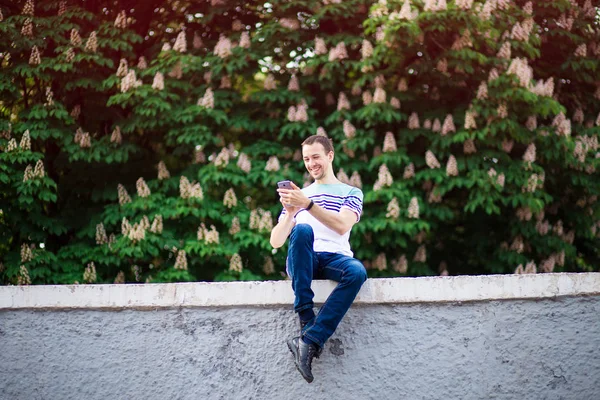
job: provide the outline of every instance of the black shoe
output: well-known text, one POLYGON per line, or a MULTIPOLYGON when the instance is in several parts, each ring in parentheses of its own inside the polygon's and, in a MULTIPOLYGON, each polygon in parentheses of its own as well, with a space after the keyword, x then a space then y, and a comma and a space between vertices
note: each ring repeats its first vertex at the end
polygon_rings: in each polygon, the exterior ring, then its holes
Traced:
POLYGON ((287 344, 294 357, 295 364, 298 370, 306 381, 310 384, 314 379, 312 372, 312 361, 314 357, 318 357, 317 354, 320 354, 319 350, 316 345, 306 343, 299 338, 301 337, 296 337, 287 341, 287 344))
MULTIPOLYGON (((299 319, 300 331, 300 337, 302 337, 303 336, 305 327, 313 322, 315 317, 314 317, 309 320, 305 321, 299 319)), ((315 358, 319 358, 322 353, 323 349, 324 348, 319 347, 316 354, 315 353, 315 358)))

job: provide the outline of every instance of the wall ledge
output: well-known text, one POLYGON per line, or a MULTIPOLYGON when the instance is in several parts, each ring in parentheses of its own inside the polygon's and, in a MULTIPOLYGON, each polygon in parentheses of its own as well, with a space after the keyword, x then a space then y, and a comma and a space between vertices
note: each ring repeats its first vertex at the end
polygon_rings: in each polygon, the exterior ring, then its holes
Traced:
MULTIPOLYGON (((292 305, 294 299, 290 281, 260 281, 256 282, 210 282, 155 284, 45 285, 23 286, 0 286, 0 310, 31 309, 145 309, 191 307, 292 305)), ((585 296, 600 295, 600 273, 548 273, 550 274, 461 276, 449 277, 386 278, 370 278, 363 286, 354 304, 379 304, 465 302, 522 299, 553 298, 567 296, 585 296)), ((312 283, 316 303, 323 303, 337 283, 331 281, 319 280, 312 283)))

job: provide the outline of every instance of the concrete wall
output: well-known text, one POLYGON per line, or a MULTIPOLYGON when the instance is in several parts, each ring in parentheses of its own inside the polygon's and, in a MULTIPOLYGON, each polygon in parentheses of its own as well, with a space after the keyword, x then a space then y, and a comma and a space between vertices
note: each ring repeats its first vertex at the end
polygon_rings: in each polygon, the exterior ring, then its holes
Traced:
MULTIPOLYGON (((315 381, 308 385, 296 370, 284 341, 297 333, 297 324, 291 308, 292 294, 288 282, 202 284, 0 287, 0 399, 443 399, 600 399, 600 274, 558 274, 388 279, 370 279, 320 357, 313 365, 315 381)), ((318 302, 324 300, 333 287, 332 282, 318 281, 313 284, 318 302)))

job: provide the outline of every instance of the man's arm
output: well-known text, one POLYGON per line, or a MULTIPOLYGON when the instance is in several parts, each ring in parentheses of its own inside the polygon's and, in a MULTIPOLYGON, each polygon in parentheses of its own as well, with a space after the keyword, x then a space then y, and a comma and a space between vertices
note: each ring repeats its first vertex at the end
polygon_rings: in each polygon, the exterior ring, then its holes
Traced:
MULTIPOLYGON (((346 208, 342 209, 338 212, 327 210, 315 203, 308 212, 314 217, 330 229, 341 235, 343 235, 349 231, 358 220, 356 213, 346 208)), ((308 207, 309 202, 306 206, 308 207)))
POLYGON ((291 231, 295 224, 294 216, 297 210, 291 207, 284 205, 286 209, 286 213, 283 217, 278 223, 272 230, 270 239, 270 243, 272 247, 276 249, 282 247, 285 243, 291 231))
MULTIPOLYGON (((330 229, 341 235, 347 233, 358 220, 357 214, 348 208, 343 208, 338 212, 328 210, 320 206, 315 203, 308 212, 314 217, 330 229)), ((293 183, 292 184, 293 190, 283 189, 278 190, 282 199, 282 203, 289 204, 293 206, 306 209, 309 205, 311 200, 293 183)))

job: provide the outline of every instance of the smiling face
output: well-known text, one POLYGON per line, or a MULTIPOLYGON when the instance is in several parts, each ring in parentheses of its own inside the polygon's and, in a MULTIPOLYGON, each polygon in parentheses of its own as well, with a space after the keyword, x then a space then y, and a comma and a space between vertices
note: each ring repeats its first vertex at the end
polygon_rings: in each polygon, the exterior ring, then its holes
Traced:
POLYGON ((332 164, 334 157, 334 152, 332 151, 326 153, 322 144, 318 143, 314 143, 312 144, 307 144, 302 147, 303 160, 306 168, 311 176, 317 181, 322 180, 329 176, 332 170, 332 164))

